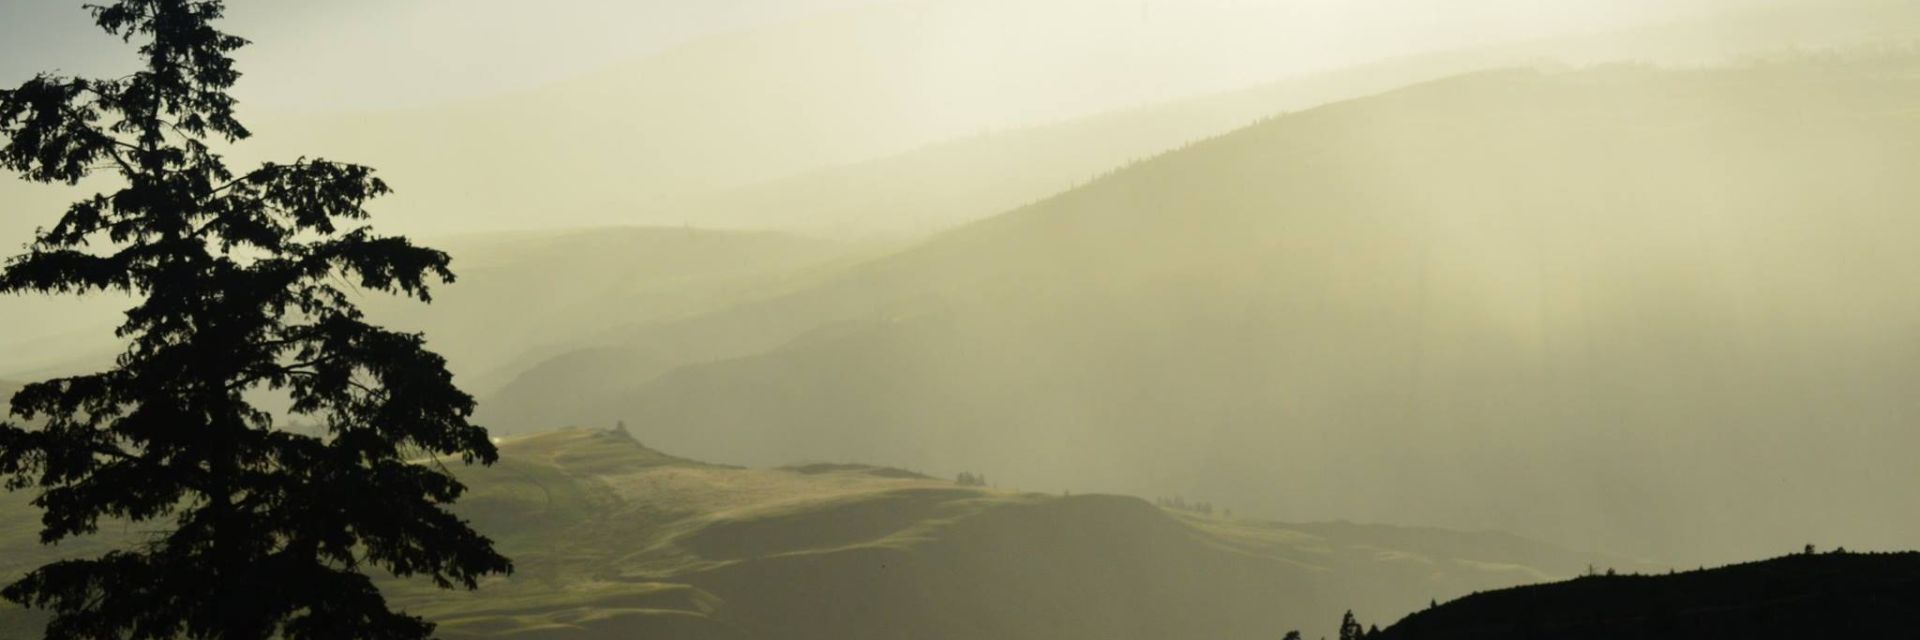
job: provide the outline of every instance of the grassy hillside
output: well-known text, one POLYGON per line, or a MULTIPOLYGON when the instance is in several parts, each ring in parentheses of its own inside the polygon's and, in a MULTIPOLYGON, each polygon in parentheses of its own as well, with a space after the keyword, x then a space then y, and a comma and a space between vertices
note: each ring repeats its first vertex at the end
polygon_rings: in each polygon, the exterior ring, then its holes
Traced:
POLYGON ((1528 638, 1533 640, 1736 638, 1755 640, 1846 637, 1885 638, 1910 637, 1920 625, 1920 554, 1828 554, 1788 556, 1772 560, 1670 575, 1589 576, 1566 582, 1478 594, 1410 615, 1378 637, 1382 640, 1491 640, 1528 638))
MULTIPOLYGON (((877 637, 952 638, 1271 638, 1276 629, 1312 626, 1350 606, 1394 616, 1438 598, 1573 575, 1589 564, 1618 561, 1541 546, 1521 550, 1506 536, 1340 525, 1336 529, 1174 514, 1133 498, 1091 495, 1067 497, 963 486, 899 470, 861 465, 817 465, 780 469, 740 469, 700 463, 659 453, 620 433, 577 429, 507 440, 497 467, 462 472, 474 490, 459 508, 517 562, 515 575, 491 580, 478 592, 439 592, 422 583, 386 583, 397 604, 443 622, 443 638, 627 638, 631 637, 831 639, 877 637)), ((47 559, 49 551, 34 545, 32 517, 14 494, 0 508, 0 574, 13 575, 47 559)), ((63 545, 51 552, 88 555, 137 532, 109 526, 103 539, 63 545)), ((0 637, 24 637, 34 619, 15 610, 0 617, 0 637)))
POLYGON ((1174 489, 1273 514, 1514 529, 1600 547, 1747 557, 1812 537, 1890 548, 1920 542, 1904 491, 1920 474, 1898 454, 1914 442, 1910 382, 1920 375, 1903 328, 1920 319, 1920 262, 1899 240, 1919 230, 1909 214, 1920 185, 1902 174, 1920 159, 1920 92, 1912 58, 1873 56, 1691 71, 1615 67, 1565 74, 1487 72, 1280 117, 1110 174, 1085 187, 939 237, 794 294, 680 322, 636 324, 610 339, 639 354, 675 350, 687 364, 662 377, 577 353, 520 380, 482 406, 495 426, 627 421, 650 440, 701 456, 764 465, 840 454, 929 466, 939 460, 1038 487, 1148 492, 1174 489), (571 382, 591 379, 603 388, 584 398, 571 382))

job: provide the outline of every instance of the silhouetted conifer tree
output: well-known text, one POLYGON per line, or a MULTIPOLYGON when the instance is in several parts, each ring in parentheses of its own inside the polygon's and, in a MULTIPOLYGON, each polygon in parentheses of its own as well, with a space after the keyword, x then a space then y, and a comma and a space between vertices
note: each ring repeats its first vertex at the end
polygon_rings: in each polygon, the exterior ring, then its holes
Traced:
POLYGON ((0 425, 0 469, 9 489, 36 488, 46 544, 95 532, 104 520, 166 522, 149 541, 96 558, 59 561, 36 569, 3 590, 7 600, 52 611, 48 638, 218 639, 411 639, 429 636, 433 624, 392 610, 364 571, 376 568, 402 576, 425 575, 442 587, 475 587, 480 576, 512 570, 490 542, 443 508, 465 490, 437 461, 444 456, 491 464, 498 457, 484 430, 467 422, 474 405, 420 337, 370 326, 336 283, 428 299, 429 280, 451 281, 446 254, 342 224, 367 218, 363 204, 389 190, 367 167, 318 160, 266 165, 236 177, 209 145, 246 139, 228 90, 238 77, 229 54, 246 43, 213 27, 224 11, 219 0, 116 0, 91 9, 99 27, 138 46, 145 67, 126 77, 101 80, 42 75, 0 95, 0 164, 34 182, 75 184, 98 171, 117 175, 119 190, 79 201, 0 272, 0 293, 78 293, 122 290, 138 299, 118 331, 130 343, 110 371, 33 384, 12 398, 12 413, 42 423, 33 430, 0 425), (275 429, 272 415, 247 403, 246 393, 263 389, 286 395, 293 413, 325 425, 319 437, 275 429))
POLYGON ((1357 621, 1352 611, 1350 610, 1344 614, 1339 631, 1338 640, 1363 640, 1365 632, 1361 625, 1357 621))

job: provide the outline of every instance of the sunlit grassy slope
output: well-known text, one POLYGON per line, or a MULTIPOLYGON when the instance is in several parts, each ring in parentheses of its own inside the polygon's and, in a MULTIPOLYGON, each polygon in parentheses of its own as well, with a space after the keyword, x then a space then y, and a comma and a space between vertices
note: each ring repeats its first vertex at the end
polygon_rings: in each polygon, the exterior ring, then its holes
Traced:
MULTIPOLYGON (((729 468, 667 456, 614 432, 579 429, 509 439, 495 468, 462 472, 474 490, 458 508, 517 562, 514 576, 489 580, 480 592, 440 592, 423 583, 386 583, 397 604, 440 621, 446 638, 878 638, 1270 638, 1285 628, 1322 626, 1347 606, 1397 616, 1437 598, 1567 576, 1608 560, 1497 535, 1354 525, 1288 525, 1174 513, 1133 498, 1097 495, 1067 497, 988 488, 967 488, 907 471, 860 465, 813 465, 772 469, 729 468)), ((107 538, 46 550, 34 547, 32 516, 13 495, 0 510, 0 574, 14 575, 56 553, 91 554, 129 534, 109 526, 107 538)), ((3 637, 22 637, 32 619, 15 611, 4 615, 3 637)))
POLYGON ((482 406, 494 426, 508 430, 558 422, 604 425, 623 418, 651 441, 701 457, 757 464, 842 456, 977 469, 1030 486, 1148 493, 1173 488, 1260 512, 1521 530, 1583 545, 1732 560, 1822 538, 1881 548, 1919 544, 1920 518, 1906 507, 1920 471, 1904 454, 1920 443, 1911 384, 1920 377, 1909 328, 1920 321, 1920 255, 1909 250, 1920 193, 1920 86, 1912 57, 1877 55, 1682 72, 1617 66, 1565 74, 1514 72, 1471 75, 1280 117, 1117 171, 1082 188, 951 233, 792 294, 678 322, 634 324, 612 339, 639 351, 678 350, 685 364, 667 375, 577 354, 555 359, 482 406), (590 398, 574 393, 573 380, 597 381, 590 398))
POLYGON ((1814 638, 1910 638, 1920 626, 1920 553, 1874 554, 1818 553, 1670 575, 1596 575, 1556 584, 1524 587, 1479 594, 1414 614, 1388 629, 1381 640, 1556 640, 1736 638, 1759 640, 1814 638))

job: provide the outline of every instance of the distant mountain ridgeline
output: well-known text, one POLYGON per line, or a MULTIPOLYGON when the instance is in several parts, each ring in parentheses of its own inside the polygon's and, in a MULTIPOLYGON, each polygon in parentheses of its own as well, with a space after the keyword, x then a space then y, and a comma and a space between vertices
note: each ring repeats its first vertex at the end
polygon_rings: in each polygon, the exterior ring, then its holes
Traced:
MULTIPOLYGON (((883 185, 821 181, 785 193, 810 199, 794 208, 828 216, 816 221, 731 206, 697 206, 711 193, 714 204, 783 207, 788 203, 725 190, 912 151, 930 144, 1244 88, 1309 72, 1495 43, 1508 50, 1437 70, 1444 73, 1567 57, 1680 61, 1719 58, 1743 49, 1824 43, 1835 33, 1880 33, 1913 18, 1912 8, 1883 0, 1772 1, 1757 9, 1703 0, 1652 4, 1601 12, 1526 12, 1556 28, 1526 35, 1546 42, 1504 43, 1497 15, 1515 10, 1503 0, 1455 0, 1473 6, 1435 13, 1419 1, 1375 0, 1368 11, 1295 9, 1260 3, 1205 3, 1180 7, 1187 20, 1156 17, 1131 0, 928 1, 876 4, 712 36, 567 80, 504 95, 414 108, 252 120, 262 157, 292 150, 376 165, 399 190, 387 207, 432 230, 626 224, 707 226, 717 222, 781 222, 833 228, 916 229, 942 218, 939 186, 980 186, 1004 194, 1014 185, 1030 185, 1025 203, 1125 161, 1240 125, 1261 112, 1221 120, 1193 110, 1101 130, 1106 139, 1079 139, 1079 150, 1040 139, 1007 170, 991 171, 1008 185, 973 179, 967 153, 949 156, 947 183, 912 172, 863 174, 929 190, 898 204, 932 208, 863 221, 879 207, 834 207, 896 192, 883 185), (1658 28, 1674 12, 1701 18, 1682 26, 1658 28), (1572 36, 1595 30, 1633 30, 1604 38, 1572 36), (1693 5, 1685 11, 1658 10, 1673 3, 1693 5)), ((1265 114, 1305 106, 1293 95, 1263 106, 1265 114)), ((961 210, 968 219, 995 212, 961 210)))
POLYGON ((1566 74, 1513 72, 1470 75, 1280 117, 1118 171, 1084 187, 830 275, 792 292, 682 319, 633 324, 604 334, 596 347, 550 358, 482 402, 486 423, 505 430, 625 420, 650 441, 706 458, 769 466, 807 459, 886 459, 915 469, 950 464, 1034 488, 1204 495, 1251 512, 1517 530, 1602 548, 1703 559, 1753 555, 1782 543, 1753 533, 1902 547, 1899 532, 1920 530, 1900 488, 1920 481, 1904 453, 1916 444, 1909 383, 1920 376, 1905 328, 1920 320, 1920 261, 1901 239, 1920 232, 1910 213, 1920 185, 1904 174, 1920 160, 1920 91, 1911 56, 1676 71, 1622 65, 1566 74))
MULTIPOLYGON (((587 229, 466 234, 424 239, 422 243, 451 253, 457 282, 435 286, 431 306, 382 295, 361 295, 354 300, 376 319, 404 330, 426 332, 431 347, 446 356, 463 386, 475 393, 489 393, 552 356, 596 343, 596 337, 614 328, 689 317, 789 291, 851 261, 874 255, 883 245, 823 240, 784 233, 651 227, 606 227, 587 229)), ((112 330, 129 301, 104 295, 81 301, 31 297, 0 298, 0 310, 26 319, 21 336, 4 336, 20 343, 3 345, 17 358, 0 361, 0 375, 24 381, 73 374, 104 368, 118 349, 112 330)))
POLYGON ((669 198, 647 208, 650 215, 673 214, 700 226, 786 230, 841 238, 917 238, 1007 211, 1085 184, 1120 167, 1281 114, 1474 71, 1507 68, 1557 68, 1623 60, 1670 65, 1798 55, 1793 48, 1814 52, 1884 47, 1915 36, 1896 27, 1920 19, 1920 8, 1882 0, 1838 0, 1833 4, 1784 4, 1736 9, 1729 14, 1633 28, 1396 56, 1282 79, 1249 88, 1127 108, 1062 121, 973 134, 883 157, 805 171, 739 187, 669 198))
POLYGON ((1797 640, 1805 638, 1908 638, 1920 635, 1920 553, 1860 554, 1836 552, 1798 555, 1720 568, 1664 575, 1594 575, 1565 582, 1480 593, 1411 615, 1368 640, 1559 640, 1740 638, 1750 640, 1797 640))
POLYGON ((449 357, 453 370, 473 393, 489 393, 553 355, 593 344, 596 336, 618 327, 684 318, 727 308, 744 301, 772 296, 811 281, 815 271, 827 270, 839 261, 869 255, 875 247, 772 232, 646 227, 614 227, 578 230, 516 232, 455 236, 432 244, 453 254, 457 282, 437 288, 432 305, 419 305, 392 298, 370 298, 362 301, 374 318, 405 329, 424 331, 434 347, 449 357))

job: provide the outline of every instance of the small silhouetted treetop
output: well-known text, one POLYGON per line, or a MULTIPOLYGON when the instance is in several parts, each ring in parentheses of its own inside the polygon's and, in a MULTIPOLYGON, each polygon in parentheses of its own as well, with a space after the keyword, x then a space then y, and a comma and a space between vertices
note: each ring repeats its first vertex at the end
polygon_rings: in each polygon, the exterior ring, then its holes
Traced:
POLYGON ((1366 637, 1366 633, 1355 617, 1352 611, 1347 611, 1343 617, 1340 627, 1338 635, 1339 640, 1362 640, 1366 637))
POLYGON ((467 422, 475 403, 455 386, 442 358, 424 349, 423 337, 370 326, 340 287, 400 293, 426 301, 430 282, 451 280, 446 254, 349 225, 368 217, 364 204, 389 190, 367 167, 306 158, 234 175, 210 145, 238 142, 250 134, 234 117, 232 52, 246 43, 213 27, 224 11, 219 0, 119 0, 90 8, 99 27, 139 47, 143 69, 123 78, 100 80, 41 75, 0 95, 0 165, 33 181, 74 185, 97 172, 116 176, 119 190, 79 200, 0 272, 0 293, 127 292, 138 300, 117 332, 130 343, 109 371, 31 384, 12 398, 11 413, 40 423, 34 430, 0 425, 0 470, 10 490, 35 489, 45 544, 95 532, 103 520, 164 521, 163 530, 137 546, 40 567, 0 592, 14 602, 52 611, 48 638, 411 639, 429 636, 432 624, 391 610, 365 570, 429 578, 441 587, 475 587, 480 576, 512 570, 490 542, 443 508, 465 490, 437 461, 494 462, 498 455, 484 430, 467 422), (247 403, 245 394, 263 390, 287 396, 295 418, 325 427, 317 437, 276 429, 272 415, 247 403))

